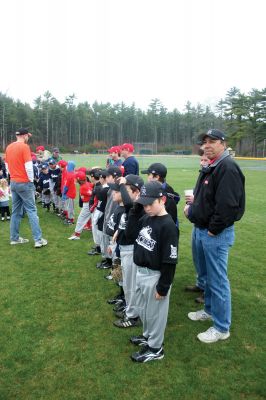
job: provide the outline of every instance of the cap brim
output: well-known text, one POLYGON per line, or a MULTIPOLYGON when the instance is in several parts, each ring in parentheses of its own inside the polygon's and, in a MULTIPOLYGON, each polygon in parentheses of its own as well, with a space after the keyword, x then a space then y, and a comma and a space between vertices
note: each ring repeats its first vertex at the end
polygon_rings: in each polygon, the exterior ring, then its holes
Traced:
POLYGON ((138 203, 144 205, 142 206, 149 205, 150 205, 157 199, 159 198, 149 197, 140 197, 135 201, 138 203))
POLYGON ((143 174, 147 174, 151 173, 147 170, 149 169, 145 170, 142 170, 141 173, 143 174))
POLYGON ((120 191, 120 185, 119 185, 116 183, 108 183, 109 188, 112 190, 116 191, 120 191))

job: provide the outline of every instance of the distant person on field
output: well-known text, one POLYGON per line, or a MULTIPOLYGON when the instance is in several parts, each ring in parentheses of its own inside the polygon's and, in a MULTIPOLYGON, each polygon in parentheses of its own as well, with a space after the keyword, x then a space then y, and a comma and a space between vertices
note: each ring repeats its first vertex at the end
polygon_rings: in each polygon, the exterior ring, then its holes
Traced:
POLYGON ((238 165, 234 162, 225 146, 225 134, 218 129, 210 129, 206 134, 201 135, 202 147, 209 160, 209 166, 202 169, 195 187, 193 204, 186 204, 184 211, 185 215, 195 226, 195 243, 197 247, 197 257, 200 257, 200 261, 206 272, 205 299, 205 306, 202 310, 188 313, 188 318, 194 321, 213 321, 213 325, 206 331, 198 334, 196 338, 205 343, 212 343, 229 338, 231 322, 231 296, 230 285, 227 274, 227 269, 229 250, 234 242, 234 222, 240 220, 244 213, 245 205, 245 178, 238 165))
POLYGON ((62 158, 59 153, 59 148, 55 147, 56 148, 53 148, 52 154, 50 158, 48 159, 48 163, 50 160, 54 160, 56 163, 57 164, 61 159, 62 161, 62 158))
POLYGON ((20 128, 16 133, 16 141, 7 146, 5 157, 7 168, 9 172, 11 180, 12 210, 10 229, 10 244, 13 245, 27 243, 29 240, 19 236, 19 230, 21 219, 23 216, 23 210, 25 210, 28 216, 36 249, 37 248, 47 245, 47 240, 43 239, 36 208, 35 201, 35 187, 33 182, 34 178, 32 159, 30 148, 27 143, 32 134, 25 128, 20 128))
POLYGON ((110 156, 107 160, 106 166, 107 170, 110 166, 115 166, 119 167, 122 166, 123 162, 120 157, 121 153, 121 151, 120 146, 112 146, 112 147, 108 149, 109 154, 110 156))
POLYGON ((0 179, 0 207, 1 217, 1 221, 5 221, 5 217, 6 215, 6 220, 10 220, 10 215, 9 202, 10 192, 8 184, 8 182, 5 178, 1 178, 3 179, 0 179))
POLYGON ((124 176, 131 174, 135 175, 139 175, 139 164, 137 160, 133 155, 134 150, 134 146, 129 143, 125 143, 120 146, 121 150, 121 156, 125 159, 122 165, 123 165, 124 169, 124 176))

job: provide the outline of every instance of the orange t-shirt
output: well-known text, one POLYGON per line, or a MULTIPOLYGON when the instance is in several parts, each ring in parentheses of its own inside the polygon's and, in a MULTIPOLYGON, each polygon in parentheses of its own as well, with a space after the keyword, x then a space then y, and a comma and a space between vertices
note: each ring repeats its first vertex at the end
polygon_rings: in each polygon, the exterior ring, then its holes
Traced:
POLYGON ((22 142, 14 142, 7 146, 5 156, 5 160, 8 165, 8 169, 10 174, 11 181, 20 182, 29 182, 25 167, 25 163, 32 160, 30 148, 28 145, 22 142))

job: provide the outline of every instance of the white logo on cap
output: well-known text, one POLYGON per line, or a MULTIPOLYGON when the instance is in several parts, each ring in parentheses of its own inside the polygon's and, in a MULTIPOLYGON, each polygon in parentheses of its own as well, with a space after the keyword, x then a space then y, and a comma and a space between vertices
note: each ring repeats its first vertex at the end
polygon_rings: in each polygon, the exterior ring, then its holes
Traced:
POLYGON ((141 191, 141 195, 145 196, 146 194, 146 187, 144 186, 142 186, 141 191))

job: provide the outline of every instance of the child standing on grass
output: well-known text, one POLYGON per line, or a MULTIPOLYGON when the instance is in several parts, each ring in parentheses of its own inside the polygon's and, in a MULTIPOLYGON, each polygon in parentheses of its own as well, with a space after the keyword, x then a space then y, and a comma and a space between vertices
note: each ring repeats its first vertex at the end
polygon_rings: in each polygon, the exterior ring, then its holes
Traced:
POLYGON ((5 214, 6 216, 6 220, 10 220, 10 216, 9 201, 10 193, 7 180, 3 178, 1 179, 0 180, 0 203, 1 217, 1 221, 5 221, 5 214))
POLYGON ((85 172, 79 171, 78 171, 75 176, 80 186, 80 196, 82 203, 82 208, 77 220, 75 231, 68 239, 71 240, 78 240, 80 239, 80 235, 88 221, 91 217, 90 208, 89 202, 92 194, 93 189, 93 185, 89 182, 87 182, 87 180, 85 172))
POLYGON ((174 277, 177 260, 178 238, 178 234, 175 223, 170 215, 166 212, 165 205, 165 195, 164 197, 161 183, 157 181, 152 181, 143 185, 140 192, 140 196, 137 202, 143 205, 146 214, 139 220, 139 233, 134 246, 134 262, 137 266, 136 287, 136 307, 143 324, 143 335, 130 337, 131 343, 138 345, 142 344, 141 350, 132 354, 131 360, 142 363, 162 359, 164 355, 163 343, 168 314, 171 285, 174 277))
POLYGON ((74 224, 74 201, 76 197, 75 173, 75 171, 74 173, 75 165, 74 161, 69 161, 67 165, 67 170, 63 184, 64 185, 63 187, 62 200, 65 201, 65 210, 67 214, 67 218, 64 222, 69 225, 74 224))

